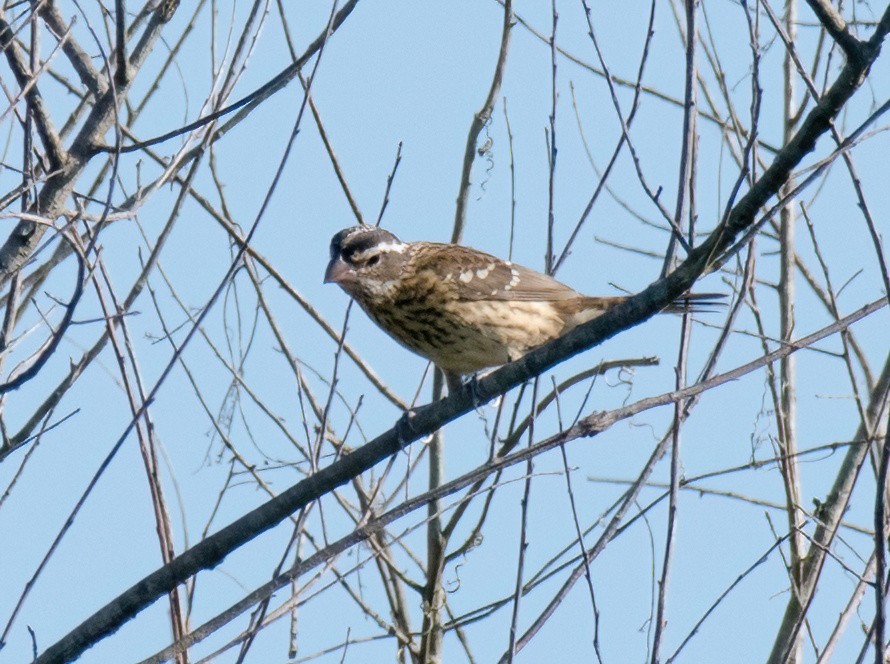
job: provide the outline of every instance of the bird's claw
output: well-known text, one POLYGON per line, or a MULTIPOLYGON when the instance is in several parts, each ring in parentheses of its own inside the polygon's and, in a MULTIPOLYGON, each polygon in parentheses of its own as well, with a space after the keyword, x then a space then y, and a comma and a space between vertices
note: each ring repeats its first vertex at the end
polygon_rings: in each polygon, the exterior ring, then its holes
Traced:
POLYGON ((456 394, 468 387, 474 409, 478 409, 482 404, 481 392, 478 381, 477 373, 473 373, 465 380, 460 374, 452 373, 446 373, 446 378, 449 390, 449 396, 456 394))
POLYGON ((400 447, 403 447, 417 438, 418 434, 411 420, 415 417, 415 411, 412 409, 407 409, 399 419, 396 425, 396 431, 398 440, 400 447))
POLYGON ((481 392, 478 379, 478 373, 473 373, 467 381, 466 385, 469 389, 474 409, 478 409, 483 403, 481 392))

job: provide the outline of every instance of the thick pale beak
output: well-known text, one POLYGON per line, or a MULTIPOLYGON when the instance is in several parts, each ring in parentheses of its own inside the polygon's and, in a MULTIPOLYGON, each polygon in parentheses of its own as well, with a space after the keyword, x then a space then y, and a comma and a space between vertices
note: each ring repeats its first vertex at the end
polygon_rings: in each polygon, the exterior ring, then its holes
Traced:
POLYGON ((351 270, 347 264, 338 257, 336 257, 330 261, 325 272, 324 279, 324 283, 333 283, 342 284, 342 282, 347 281, 351 270))

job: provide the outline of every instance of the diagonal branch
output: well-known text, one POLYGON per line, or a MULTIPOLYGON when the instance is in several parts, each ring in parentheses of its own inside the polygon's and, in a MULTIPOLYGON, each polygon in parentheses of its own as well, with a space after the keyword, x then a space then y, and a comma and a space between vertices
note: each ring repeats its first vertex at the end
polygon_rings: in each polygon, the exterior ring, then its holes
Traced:
MULTIPOLYGON (((52 173, 40 191, 34 204, 29 212, 40 213, 51 219, 61 211, 79 176, 86 167, 93 153, 93 145, 100 141, 114 121, 118 96, 126 95, 126 87, 108 90, 98 98, 79 133, 72 143, 60 168, 52 173)), ((47 228, 28 220, 20 220, 0 249, 0 282, 4 282, 28 260, 47 228)), ((172 16, 164 11, 166 3, 162 3, 152 16, 132 55, 131 65, 137 70, 149 55, 165 24, 172 16)))
MULTIPOLYGON (((483 480, 487 477, 580 437, 593 437, 622 421, 649 409, 683 401, 701 394, 705 391, 726 384, 800 349, 806 348, 887 306, 886 300, 879 300, 860 309, 843 319, 735 369, 682 389, 643 399, 611 411, 593 413, 566 430, 507 456, 497 457, 471 471, 432 490, 411 498, 312 555, 298 562, 289 570, 252 591, 234 605, 192 632, 183 644, 176 644, 161 653, 166 659, 198 642, 275 591, 358 543, 382 531, 388 525, 428 503, 445 497, 483 480)), ((171 564, 147 577, 86 621, 74 632, 91 629, 89 622, 128 612, 133 595, 147 590, 151 584, 158 583, 171 564)), ((590 559, 596 556, 611 536, 604 535, 596 547, 587 554, 590 559)), ((225 530, 240 526, 250 517, 260 511, 262 506, 238 520, 225 530)), ((356 452, 376 444, 392 432, 387 432, 356 452)), ((285 493, 290 494, 301 486, 310 482, 311 476, 285 493)), ((420 410, 445 406, 450 398, 420 410)), ((203 546, 203 542, 182 554, 181 558, 203 546)), ((332 469, 333 464, 312 477, 325 474, 332 469)), ((529 632, 516 644, 521 647, 529 632)), ((287 500, 284 493, 274 500, 287 500)), ((38 659, 36 664, 44 664, 44 659, 38 659)), ((223 535, 223 530, 210 539, 223 535)), ((571 577, 566 584, 575 582, 571 577)))
POLYGON ((61 43, 62 49, 81 81, 94 96, 99 96, 107 90, 107 83, 102 74, 93 67, 90 57, 80 46, 76 41, 70 38, 62 40, 63 36, 70 30, 54 2, 44 2, 40 4, 39 13, 50 30, 61 43))
POLYGON ((839 12, 828 0, 807 0, 808 4, 822 25, 844 52, 848 60, 857 60, 862 57, 862 44, 854 35, 849 32, 848 25, 839 12))
POLYGON ((30 71, 25 61, 25 57, 15 40, 13 31, 0 10, 0 47, 5 53, 9 65, 19 85, 25 92, 26 100, 31 108, 37 131, 49 159, 50 170, 54 171, 62 167, 67 158, 65 151, 61 144, 60 138, 53 125, 50 114, 36 84, 33 79, 36 74, 30 71))

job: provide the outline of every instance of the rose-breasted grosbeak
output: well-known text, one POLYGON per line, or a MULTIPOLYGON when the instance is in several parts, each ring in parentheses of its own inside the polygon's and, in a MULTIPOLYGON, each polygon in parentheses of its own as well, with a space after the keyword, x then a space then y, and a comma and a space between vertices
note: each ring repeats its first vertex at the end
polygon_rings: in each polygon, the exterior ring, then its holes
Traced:
MULTIPOLYGON (((472 248, 457 245, 428 242, 405 243, 386 230, 369 226, 356 226, 339 231, 331 240, 330 259, 323 281, 337 283, 387 333, 409 349, 427 359, 444 371, 451 391, 460 384, 460 375, 504 364, 590 320, 628 298, 620 296, 600 297, 582 295, 551 277, 472 248)), ((682 312, 690 301, 705 304, 721 296, 689 294, 664 310, 682 312)))

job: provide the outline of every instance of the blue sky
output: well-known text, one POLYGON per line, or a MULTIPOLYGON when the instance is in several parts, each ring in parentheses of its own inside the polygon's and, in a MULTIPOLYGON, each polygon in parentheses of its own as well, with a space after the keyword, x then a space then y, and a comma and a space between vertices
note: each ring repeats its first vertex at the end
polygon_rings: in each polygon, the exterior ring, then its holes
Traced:
MULTIPOLYGON (((406 240, 448 241, 467 130, 488 90, 499 44, 502 8, 493 2, 361 2, 323 52, 312 89, 326 130, 365 219, 375 220, 400 142, 402 155, 382 224, 406 240)), ((137 440, 130 437, 105 473, 26 602, 3 653, 12 662, 30 658, 29 624, 43 649, 161 563, 137 440)), ((550 47, 517 24, 499 102, 481 141, 492 139, 491 150, 474 165, 465 243, 506 257, 515 195, 514 261, 543 270, 548 198, 546 130, 551 110, 550 47), (516 186, 512 191, 504 97, 512 133, 516 186)), ((0 565, 6 574, 0 607, 4 623, 29 576, 130 417, 112 353, 107 348, 62 403, 54 419, 81 410, 42 441, 0 511, 0 565)), ((779 471, 772 465, 709 479, 703 486, 744 495, 747 500, 683 492, 663 654, 667 658, 716 598, 769 548, 788 527, 784 514, 753 501, 783 501, 779 471)), ((342 328, 348 297, 322 280, 331 235, 355 222, 308 111, 252 244, 333 327, 342 328)), ((174 369, 151 406, 178 551, 265 501, 266 496, 241 469, 217 506, 232 464, 182 367, 174 369)), ((638 292, 658 276, 668 234, 625 151, 557 278, 588 294, 638 292)), ((557 61, 555 244, 561 250, 599 180, 583 146, 579 121, 596 166, 603 169, 621 134, 605 81, 561 55, 557 61)), ((645 661, 653 589, 664 551, 666 510, 663 502, 617 538, 591 568, 600 617, 599 641, 605 661, 645 661)), ((682 472, 688 478, 772 456, 776 422, 762 369, 705 395, 682 432, 682 472)), ((231 217, 244 229, 253 224, 282 155, 303 97, 293 82, 259 107, 214 147, 213 161, 231 217)), ((307 442, 293 375, 266 320, 253 327, 258 297, 243 271, 205 320, 207 336, 233 357, 247 347, 243 378, 300 443, 307 442)), ((851 280, 838 299, 842 316, 883 294, 873 246, 841 162, 803 196, 835 288, 851 280)), ((716 610, 677 661, 744 661, 766 658, 787 600, 787 575, 775 551, 716 610)), ((512 594, 515 582, 524 468, 516 465, 502 478, 479 544, 445 569, 449 605, 456 616, 512 594)), ((205 304, 228 268, 231 253, 228 235, 192 200, 184 207, 150 282, 179 343, 189 322, 164 282, 167 278, 192 314, 205 304)), ((671 421, 668 407, 641 414, 590 440, 578 439, 565 448, 581 526, 592 525, 625 488, 590 478, 632 480, 671 421)), ((566 363, 543 377, 541 390, 603 360, 659 356, 660 364, 598 378, 582 411, 604 410, 673 388, 680 318, 662 315, 566 363)), ((196 118, 211 86, 210 43, 222 55, 229 25, 241 26, 249 3, 220 3, 214 35, 207 5, 155 100, 132 128, 141 139, 159 135, 196 118)), ((798 353, 800 445, 804 449, 849 440, 858 422, 848 377, 839 358, 814 349, 798 353)), ((199 625, 269 578, 292 532, 283 523, 199 576, 192 626, 199 625)), ((536 458, 530 499, 526 577, 534 573, 575 538, 562 458, 557 450, 536 458)), ((278 426, 242 391, 228 432, 235 446, 276 492, 304 477, 300 455, 278 426)), ((631 133, 648 181, 674 209, 683 109, 645 93, 631 133)), ((300 656, 381 631, 336 584, 312 597, 335 578, 326 569, 299 610, 300 656)), ((324 397, 337 344, 261 269, 267 301, 310 386, 324 397)), ((583 580, 517 661, 591 661, 593 632, 590 599, 583 580)), ((593 22, 612 76, 633 80, 639 66, 649 8, 645 3, 592 3, 593 22)), ((375 390, 351 361, 341 360, 330 422, 342 436, 361 397, 358 421, 346 442, 355 446, 392 426, 401 413, 375 390)), ((748 126, 751 66, 745 16, 736 2, 707 2, 704 7, 736 109, 748 126)), ((424 374, 425 362, 397 345, 354 307, 346 338, 398 395, 410 402, 424 374)), ((738 172, 714 124, 701 118, 696 206, 703 233, 715 227, 738 172)), ((166 600, 161 600, 83 656, 83 662, 138 661, 170 642, 166 600)), ((74 326, 42 375, 6 399, 5 417, 14 430, 103 328, 89 322, 74 326)), ((677 100, 683 97, 684 53, 669 5, 657 2, 655 30, 644 84, 677 100)), ((445 429, 447 478, 454 478, 486 461, 494 407, 486 405, 445 429)), ((152 386, 172 355, 148 292, 138 299, 128 323, 145 382, 152 386)), ((149 251, 134 219, 103 231, 102 250, 115 287, 125 294, 149 251)), ((232 101, 254 90, 290 63, 276 7, 272 7, 232 101)), ((781 144, 781 47, 762 16, 762 141, 781 144)), ((182 355, 212 414, 225 409, 231 375, 199 334, 182 355)), ((854 153, 869 203, 886 235, 886 132, 869 137, 854 153)), ((816 642, 823 643, 856 579, 831 560, 810 618, 816 642)), ((768 335, 778 335, 776 242, 763 236, 757 241, 758 299, 768 335)), ((465 629, 477 662, 495 661, 507 647, 511 604, 465 629)), ((352 582, 386 620, 390 617, 367 546, 358 546, 336 561, 352 582)), ((559 45, 581 61, 596 62, 580 3, 559 2, 559 45)), ((804 507, 826 496, 844 450, 806 457, 801 466, 804 507)), ((880 60, 838 124, 850 130, 886 99, 887 63, 880 60)), ((727 371, 763 354, 751 311, 743 310, 717 372, 727 371)), ((324 28, 330 5, 305 1, 285 8, 298 52, 324 28)), ((420 454, 419 443, 396 457, 387 488, 396 500, 425 490, 425 460, 404 488, 395 486, 420 454)), ((885 309, 853 328, 876 371, 887 351, 885 309)), ((179 189, 167 185, 141 207, 137 221, 154 243, 179 189)), ((332 497, 309 517, 313 534, 333 540, 349 532, 352 525, 332 497)), ((286 661, 287 619, 260 633, 247 661, 286 661)), ((689 375, 696 375, 724 322, 718 311, 694 326, 689 375)), ((182 7, 134 86, 139 100, 192 8, 182 7)), ((796 337, 832 320, 800 279, 796 337)), ((566 577, 561 571, 522 600, 518 627, 525 630, 566 577)), ((121 185, 128 194, 160 172, 143 154, 120 160, 121 185)), ((873 474, 865 468, 846 520, 872 528, 873 474)), ((858 574, 871 549, 869 536, 845 530, 836 555, 858 574)), ((424 557, 423 509, 391 527, 420 558, 424 557)), ((386 639, 350 646, 345 661, 389 661, 395 645, 386 639)), ((549 3, 517 2, 514 8, 530 25, 548 35, 552 24, 549 3)), ((245 626, 242 619, 194 649, 195 661, 226 642, 245 626)), ((68 297, 74 265, 63 265, 45 287, 54 297, 68 297)), ((862 643, 856 625, 846 633, 836 659, 850 662, 862 643)), ((208 159, 196 176, 195 187, 219 204, 208 159)), ((587 383, 560 398, 565 419, 582 407, 587 383)), ((10 486, 26 449, 0 463, 0 488, 10 486)), ((802 220, 797 231, 800 255, 822 279, 802 220)), ((72 100, 49 84, 44 94, 61 121, 72 100)), ((729 292, 736 279, 708 275, 695 290, 729 292)), ((477 498, 451 544, 461 544, 482 508, 477 498)), ((97 301, 90 291, 75 315, 80 322, 97 317, 97 301)), ((818 31, 802 25, 799 48, 811 59, 818 31)), ((445 637, 445 661, 461 661, 464 652, 452 634, 445 637)), ((558 417, 549 411, 536 426, 538 439, 556 431, 558 417)), ((398 562, 411 578, 421 580, 416 564, 396 546, 398 562)), ((155 148, 167 158, 181 145, 176 138, 155 148)), ((654 486, 641 494, 641 508, 663 492, 654 486)), ((874 601, 867 595, 859 617, 870 622, 874 601)), ((714 76, 702 65, 708 92, 717 97, 714 76)), ((420 626, 419 598, 410 596, 415 628, 420 626)), ((831 142, 823 137, 812 160, 826 156, 831 142)), ((835 336, 817 345, 836 353, 841 345, 835 336)), ((633 91, 618 87, 626 116, 633 91)), ((16 185, 19 176, 6 169, 4 191, 16 185)), ((652 481, 669 480, 666 459, 652 481)), ((827 78, 832 81, 841 58, 835 53, 827 78)), ((316 661, 342 661, 338 650, 316 661)), ((431 398, 428 377, 418 401, 431 398)))

